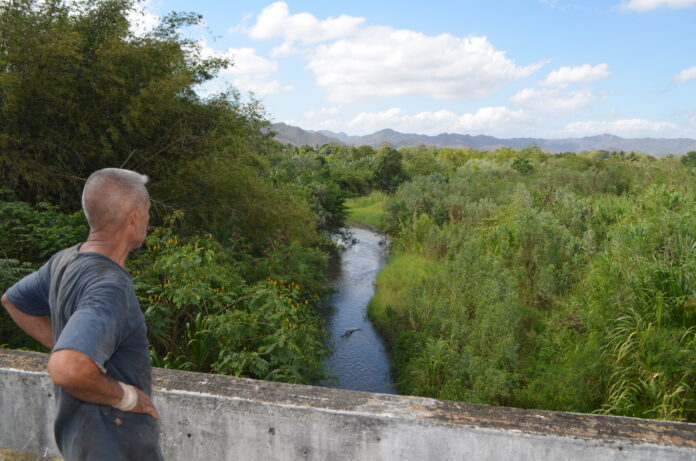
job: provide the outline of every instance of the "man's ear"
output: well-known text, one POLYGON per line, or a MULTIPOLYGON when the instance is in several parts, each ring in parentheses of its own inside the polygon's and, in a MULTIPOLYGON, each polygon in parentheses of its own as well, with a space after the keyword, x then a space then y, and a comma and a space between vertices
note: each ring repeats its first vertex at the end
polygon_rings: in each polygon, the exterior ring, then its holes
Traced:
POLYGON ((140 209, 136 207, 129 213, 127 223, 128 221, 128 225, 133 227, 133 228, 137 227, 140 209))

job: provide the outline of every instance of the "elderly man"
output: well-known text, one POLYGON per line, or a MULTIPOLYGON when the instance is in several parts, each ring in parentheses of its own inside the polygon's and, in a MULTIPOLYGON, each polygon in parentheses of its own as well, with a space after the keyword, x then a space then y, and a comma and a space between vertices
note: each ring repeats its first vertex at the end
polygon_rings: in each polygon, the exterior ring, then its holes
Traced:
POLYGON ((150 201, 146 187, 147 177, 128 170, 109 168, 94 172, 85 183, 82 204, 91 231, 85 242, 57 253, 36 272, 24 278, 8 290, 2 298, 3 304, 15 322, 28 334, 52 350, 48 363, 48 371, 56 388, 57 414, 55 422, 55 434, 57 445, 66 460, 161 460, 158 414, 151 401, 151 368, 144 318, 135 294, 130 276, 124 266, 128 253, 143 243, 148 225, 150 201))

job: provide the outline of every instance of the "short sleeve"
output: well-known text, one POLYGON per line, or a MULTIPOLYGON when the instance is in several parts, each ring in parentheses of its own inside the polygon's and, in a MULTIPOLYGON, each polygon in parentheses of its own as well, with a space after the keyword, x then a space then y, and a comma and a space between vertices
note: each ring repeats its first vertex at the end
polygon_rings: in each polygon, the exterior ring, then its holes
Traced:
POLYGON ((50 316, 49 296, 50 278, 49 263, 46 263, 37 271, 23 278, 9 289, 6 293, 7 296, 17 309, 28 315, 43 316, 50 316))
POLYGON ((124 327, 126 322, 127 302, 126 292, 123 287, 111 283, 95 285, 83 295, 57 340, 53 350, 72 349, 84 353, 94 360, 103 370, 106 363, 118 347, 124 335, 124 327))

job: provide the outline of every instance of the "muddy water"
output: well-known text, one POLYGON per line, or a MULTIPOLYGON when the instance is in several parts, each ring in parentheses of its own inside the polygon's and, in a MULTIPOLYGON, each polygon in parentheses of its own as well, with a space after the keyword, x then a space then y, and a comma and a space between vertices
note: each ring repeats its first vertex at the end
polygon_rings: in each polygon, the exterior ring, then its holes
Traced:
POLYGON ((367 316, 366 307, 374 292, 374 281, 377 274, 386 262, 386 251, 379 235, 364 229, 350 228, 358 242, 342 251, 333 284, 336 292, 328 301, 326 311, 326 325, 329 332, 329 345, 333 352, 325 361, 325 368, 335 375, 333 380, 327 380, 322 385, 335 388, 394 394, 396 391, 390 375, 390 361, 384 342, 374 329, 367 316))

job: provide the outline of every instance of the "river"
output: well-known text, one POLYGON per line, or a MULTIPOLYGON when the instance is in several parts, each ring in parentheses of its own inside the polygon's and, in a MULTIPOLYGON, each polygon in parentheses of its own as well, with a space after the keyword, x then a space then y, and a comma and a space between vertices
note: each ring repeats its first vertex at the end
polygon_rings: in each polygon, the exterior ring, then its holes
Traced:
POLYGON ((334 381, 325 381, 322 385, 335 388, 392 394, 396 392, 390 373, 390 361, 384 342, 373 327, 367 316, 366 307, 374 292, 374 279, 386 262, 386 250, 379 236, 373 232, 358 228, 350 228, 357 241, 340 253, 340 260, 332 285, 336 292, 327 302, 326 315, 326 326, 329 333, 329 347, 334 351, 325 361, 325 368, 334 375, 334 381))

